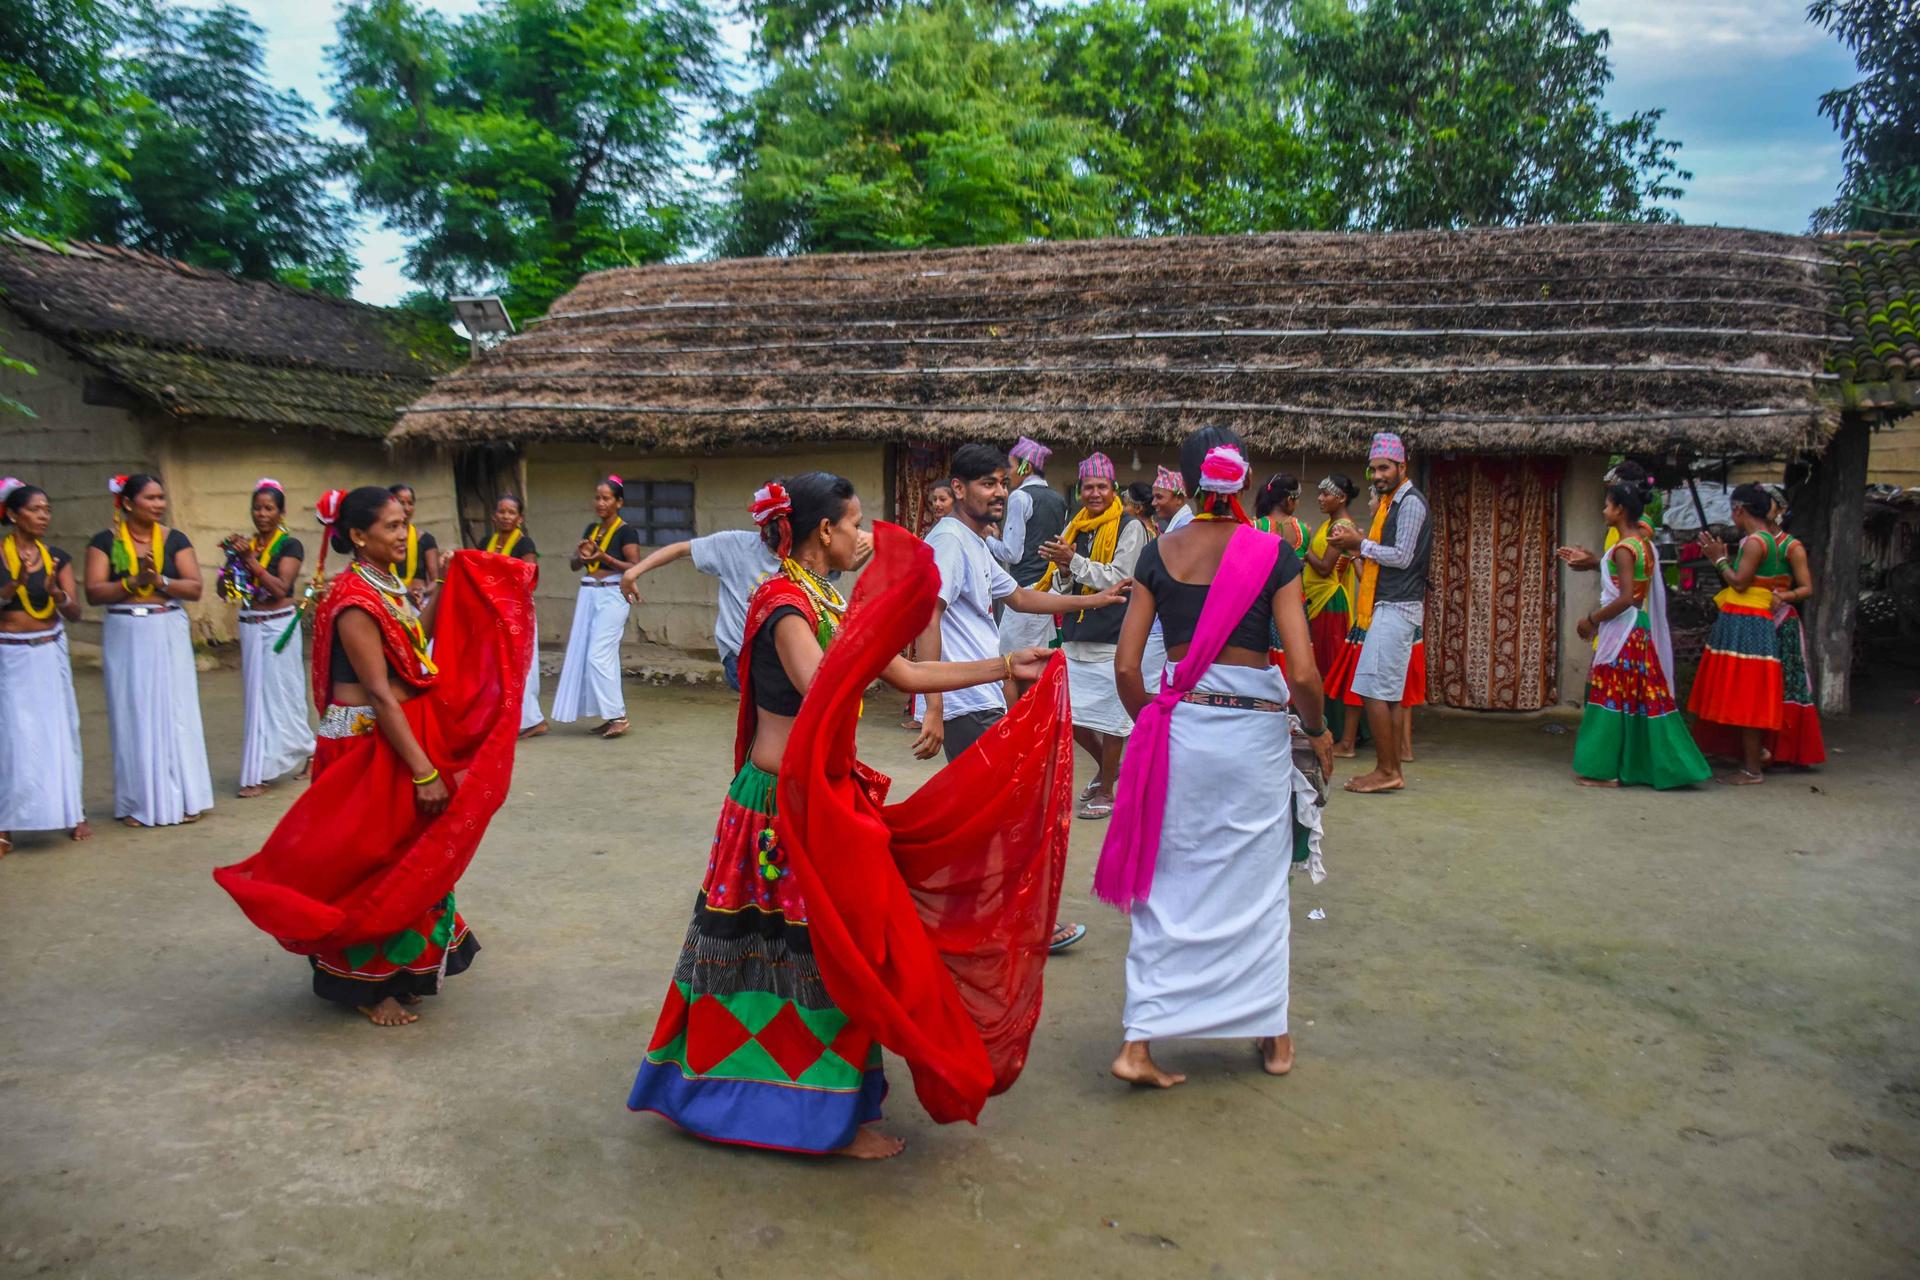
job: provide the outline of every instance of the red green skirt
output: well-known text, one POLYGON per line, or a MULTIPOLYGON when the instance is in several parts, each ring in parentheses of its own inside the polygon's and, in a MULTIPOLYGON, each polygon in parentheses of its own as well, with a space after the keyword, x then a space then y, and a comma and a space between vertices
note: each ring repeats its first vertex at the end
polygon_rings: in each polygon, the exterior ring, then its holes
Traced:
POLYGON ((323 951, 310 955, 315 993, 325 999, 358 1008, 374 1004, 388 997, 437 995, 445 978, 462 973, 469 967, 480 946, 456 908, 452 893, 424 913, 414 925, 378 942, 365 943, 335 951, 323 951))
POLYGON ((1783 689, 1777 630, 1769 610, 1731 604, 1722 606, 1713 625, 1690 692, 1688 709, 1699 721, 1732 728, 1778 729, 1782 726, 1783 689))
MULTIPOLYGON (((1806 767, 1825 763, 1824 739, 1805 660, 1803 624, 1797 612, 1792 610, 1776 628, 1781 684, 1781 719, 1779 728, 1764 736, 1763 747, 1774 763, 1806 767)), ((1702 719, 1695 724, 1694 735, 1701 749, 1710 755, 1737 757, 1741 751, 1738 730, 1727 725, 1702 719)))
POLYGON ((774 829, 776 778, 748 762, 737 775, 722 806, 706 874, 669 991, 630 1094, 629 1109, 657 1113, 697 1136, 719 1142, 801 1152, 831 1152, 851 1143, 860 1125, 879 1119, 886 1088, 878 1043, 854 1026, 828 995, 809 939, 806 904, 774 829))
POLYGON ((1712 771, 1685 727, 1643 617, 1612 663, 1592 667, 1573 763, 1574 772, 1584 778, 1666 789, 1706 782, 1712 771))

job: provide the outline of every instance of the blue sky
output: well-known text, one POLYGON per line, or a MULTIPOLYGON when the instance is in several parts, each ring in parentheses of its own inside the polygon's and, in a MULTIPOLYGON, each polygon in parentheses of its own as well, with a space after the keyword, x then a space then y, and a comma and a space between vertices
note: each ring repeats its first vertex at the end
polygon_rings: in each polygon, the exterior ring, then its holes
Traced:
MULTIPOLYGON (((1578 13, 1585 24, 1610 30, 1615 78, 1607 104, 1617 115, 1655 106, 1667 109, 1661 133, 1684 143, 1679 161, 1696 175, 1674 208, 1685 221, 1801 232, 1812 210, 1831 198, 1841 172, 1839 140, 1816 108, 1820 94, 1855 77, 1851 59, 1835 40, 1805 21, 1805 0, 1579 0, 1578 13)), ((299 92, 324 114, 329 101, 324 49, 333 39, 334 7, 323 0, 237 0, 268 33, 269 72, 278 83, 299 92)), ((402 238, 370 221, 363 229, 357 296, 372 302, 392 302, 411 288, 401 268, 402 238)), ((480 0, 437 0, 434 7, 453 16, 476 9, 480 0)), ((737 26, 726 34, 737 49, 744 41, 737 26)))

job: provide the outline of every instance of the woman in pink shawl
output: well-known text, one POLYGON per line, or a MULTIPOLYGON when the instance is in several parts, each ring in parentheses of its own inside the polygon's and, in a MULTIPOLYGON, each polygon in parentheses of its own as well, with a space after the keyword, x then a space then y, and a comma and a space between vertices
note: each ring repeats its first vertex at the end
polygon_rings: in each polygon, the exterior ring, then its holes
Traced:
POLYGON ((1096 894, 1131 913, 1123 1046, 1111 1070, 1132 1084, 1172 1087, 1186 1078, 1157 1065, 1150 1054, 1153 1041, 1174 1038, 1246 1038, 1254 1042, 1266 1072, 1284 1076, 1294 1064, 1288 1021, 1289 949, 1288 878, 1293 861, 1297 772, 1292 761, 1289 701, 1296 709, 1326 777, 1332 777, 1332 745, 1303 602, 1299 559, 1274 536, 1248 526, 1238 498, 1250 471, 1239 439, 1222 428, 1203 428, 1182 443, 1181 464, 1196 510, 1193 522, 1152 542, 1140 557, 1115 662, 1119 694, 1136 723, 1095 882, 1096 894), (1157 617, 1163 629, 1168 661, 1159 691, 1144 688, 1141 657, 1157 617), (1268 626, 1277 628, 1287 660, 1286 674, 1268 663, 1268 626))

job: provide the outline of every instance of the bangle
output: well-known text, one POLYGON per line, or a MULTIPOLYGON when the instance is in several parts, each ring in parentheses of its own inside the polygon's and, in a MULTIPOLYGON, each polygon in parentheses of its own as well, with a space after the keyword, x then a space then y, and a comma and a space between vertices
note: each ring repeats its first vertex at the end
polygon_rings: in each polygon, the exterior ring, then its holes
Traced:
POLYGON ((1003 654, 1003 661, 1005 668, 1006 678, 1010 680, 1013 678, 1013 672, 1010 654, 1003 654))
POLYGON ((417 787, 427 785, 440 778, 440 771, 436 768, 430 768, 429 772, 422 777, 412 779, 412 783, 417 787))
POLYGON ((1329 732, 1323 717, 1323 722, 1321 726, 1316 729, 1312 729, 1302 726, 1302 733, 1309 738, 1317 738, 1325 735, 1329 732))

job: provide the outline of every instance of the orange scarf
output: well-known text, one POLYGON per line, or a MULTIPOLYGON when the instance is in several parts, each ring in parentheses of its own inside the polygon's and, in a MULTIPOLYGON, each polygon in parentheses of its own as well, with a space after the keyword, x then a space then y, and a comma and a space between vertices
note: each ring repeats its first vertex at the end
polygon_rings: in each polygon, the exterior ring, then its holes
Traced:
MULTIPOLYGON (((1357 599, 1355 603, 1354 625, 1364 630, 1370 625, 1380 567, 1373 558, 1363 558, 1357 599)), ((1399 496, 1397 491, 1391 498, 1377 504, 1367 537, 1369 541, 1379 543, 1388 515, 1399 496)))

